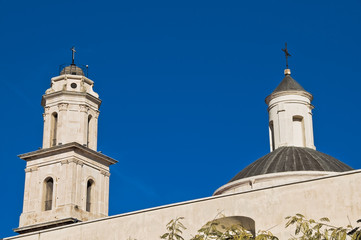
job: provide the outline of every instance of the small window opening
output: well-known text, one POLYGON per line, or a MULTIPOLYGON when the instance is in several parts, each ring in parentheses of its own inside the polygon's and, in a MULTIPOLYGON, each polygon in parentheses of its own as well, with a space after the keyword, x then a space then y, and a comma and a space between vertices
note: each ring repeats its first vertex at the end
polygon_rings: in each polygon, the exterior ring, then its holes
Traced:
POLYGON ((92 201, 92 194, 94 183, 92 180, 88 180, 87 184, 87 188, 86 203, 86 211, 89 212, 91 211, 92 205, 91 207, 92 201))
POLYGON ((270 139, 271 151, 274 151, 275 149, 275 143, 274 130, 273 121, 270 121, 269 123, 270 139))
POLYGON ((54 146, 56 146, 57 142, 57 135, 58 119, 58 114, 55 112, 54 112, 51 117, 51 144, 49 145, 54 146))
POLYGON ((303 117, 299 116, 293 116, 293 142, 294 146, 303 147, 305 147, 305 134, 303 117))
POLYGON ((88 116, 87 129, 87 147, 89 147, 90 141, 91 135, 90 137, 91 131, 92 123, 91 125, 92 120, 92 116, 90 115, 88 116))
POLYGON ((45 195, 44 210, 47 211, 52 209, 53 191, 53 180, 54 179, 50 178, 45 181, 45 195))

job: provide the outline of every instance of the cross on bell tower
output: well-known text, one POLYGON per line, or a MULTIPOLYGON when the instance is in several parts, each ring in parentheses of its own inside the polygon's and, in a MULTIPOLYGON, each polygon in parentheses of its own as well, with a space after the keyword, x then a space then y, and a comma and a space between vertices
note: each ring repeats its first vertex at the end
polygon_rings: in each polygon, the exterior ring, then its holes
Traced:
POLYGON ((75 65, 74 61, 75 59, 75 55, 76 51, 74 45, 71 49, 72 53, 72 65, 75 65))
POLYGON ((287 46, 287 41, 285 44, 285 48, 281 50, 285 53, 286 63, 286 69, 289 69, 288 62, 288 57, 290 57, 291 56, 288 51, 287 46))

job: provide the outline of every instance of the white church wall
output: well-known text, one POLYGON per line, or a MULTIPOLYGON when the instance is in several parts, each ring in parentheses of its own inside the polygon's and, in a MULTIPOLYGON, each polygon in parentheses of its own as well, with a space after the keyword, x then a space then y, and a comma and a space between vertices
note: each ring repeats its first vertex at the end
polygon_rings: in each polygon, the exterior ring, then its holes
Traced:
POLYGON ((285 216, 301 213, 308 217, 318 219, 322 217, 329 217, 334 225, 349 225, 349 220, 354 224, 361 216, 361 210, 359 184, 361 180, 361 170, 352 171, 305 181, 280 185, 272 187, 232 194, 205 198, 128 213, 51 229, 7 238, 5 240, 43 240, 47 239, 56 240, 67 240, 71 239, 88 240, 98 239, 107 240, 128 240, 129 237, 140 240, 151 240, 159 239, 159 236, 165 232, 165 226, 170 220, 180 216, 185 217, 184 224, 188 229, 184 232, 185 240, 188 236, 196 234, 198 229, 221 213, 227 216, 243 216, 251 218, 255 221, 256 230, 269 230, 282 239, 288 239, 294 229, 285 229, 285 216))

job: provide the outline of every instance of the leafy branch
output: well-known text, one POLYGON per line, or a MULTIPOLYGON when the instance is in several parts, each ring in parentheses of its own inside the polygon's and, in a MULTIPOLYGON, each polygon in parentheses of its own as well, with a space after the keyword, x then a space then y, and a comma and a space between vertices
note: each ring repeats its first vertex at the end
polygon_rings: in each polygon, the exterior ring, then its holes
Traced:
POLYGON ((172 240, 184 240, 184 238, 180 235, 184 232, 181 231, 186 229, 186 227, 180 222, 185 218, 183 217, 178 217, 178 218, 171 220, 166 226, 166 230, 167 228, 168 232, 164 234, 160 237, 161 239, 172 240))
MULTIPOLYGON (((337 227, 329 224, 330 220, 326 217, 322 218, 317 221, 313 219, 308 219, 301 214, 297 214, 294 216, 289 216, 285 218, 288 219, 286 224, 286 228, 292 225, 295 225, 295 235, 290 239, 311 240, 344 240, 348 239, 355 240, 361 240, 361 229, 358 227, 352 227, 350 224, 345 227, 337 227), (299 235, 299 237, 295 236, 299 235)), ((358 220, 357 223, 361 222, 361 220, 358 220)))

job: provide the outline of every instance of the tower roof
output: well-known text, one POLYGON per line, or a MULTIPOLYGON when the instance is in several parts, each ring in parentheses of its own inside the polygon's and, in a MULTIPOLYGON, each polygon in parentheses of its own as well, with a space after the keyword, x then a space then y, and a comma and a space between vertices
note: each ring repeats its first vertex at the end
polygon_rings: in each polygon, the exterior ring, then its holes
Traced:
POLYGON ((286 73, 284 78, 281 82, 276 88, 273 92, 273 93, 277 92, 286 91, 306 91, 299 83, 290 76, 290 72, 286 72, 285 70, 286 73))
POLYGON ((72 64, 70 65, 65 67, 61 70, 60 75, 68 74, 73 75, 78 75, 85 76, 83 71, 82 68, 79 67, 74 64, 72 64))
POLYGON ((268 154, 260 158, 248 166, 231 179, 229 182, 232 182, 241 179, 265 174, 274 173, 288 172, 293 171, 318 171, 337 172, 341 172, 353 170, 351 167, 336 159, 331 156, 326 154, 310 148, 298 147, 279 147, 279 148, 268 154))

